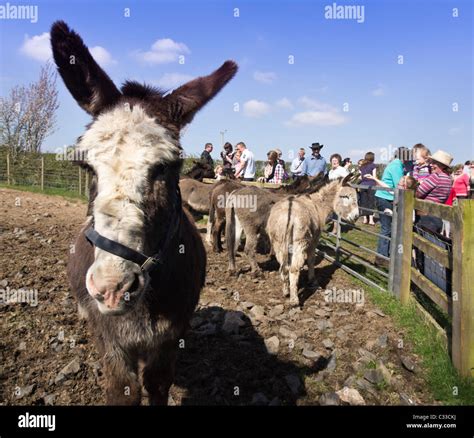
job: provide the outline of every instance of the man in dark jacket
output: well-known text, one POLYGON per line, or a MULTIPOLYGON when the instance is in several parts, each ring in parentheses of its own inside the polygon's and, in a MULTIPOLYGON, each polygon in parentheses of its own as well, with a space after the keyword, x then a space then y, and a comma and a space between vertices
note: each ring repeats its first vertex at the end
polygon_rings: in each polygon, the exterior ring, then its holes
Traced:
POLYGON ((201 161, 206 164, 208 164, 213 170, 214 168, 214 162, 211 156, 211 152, 213 151, 213 147, 212 143, 206 143, 204 150, 201 155, 201 161))

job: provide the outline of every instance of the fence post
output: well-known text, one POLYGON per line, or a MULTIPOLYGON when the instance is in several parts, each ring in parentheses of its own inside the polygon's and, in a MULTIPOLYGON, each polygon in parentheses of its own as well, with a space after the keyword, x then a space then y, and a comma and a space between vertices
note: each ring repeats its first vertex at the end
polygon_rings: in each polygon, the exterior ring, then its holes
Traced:
POLYGON ((79 166, 78 175, 78 183, 79 195, 83 194, 82 193, 82 180, 81 169, 79 166))
POLYGON ((474 268, 474 213, 474 200, 459 200, 458 205, 454 207, 454 216, 452 233, 453 245, 453 265, 452 280, 453 284, 452 301, 452 347, 451 351, 453 364, 463 377, 474 377, 474 268))
POLYGON ((85 188, 84 190, 85 194, 87 197, 88 199, 89 193, 89 172, 86 171, 85 176, 85 188))
POLYGON ((407 304, 410 296, 411 270, 413 230, 414 190, 408 190, 398 189, 395 196, 394 207, 394 211, 391 241, 389 280, 389 290, 400 300, 402 304, 407 304))
POLYGON ((7 183, 9 186, 11 182, 10 179, 10 156, 8 152, 6 157, 7 161, 7 183))
POLYGON ((336 263, 339 263, 340 261, 340 249, 341 229, 341 219, 339 214, 337 214, 336 231, 336 250, 335 257, 336 263))
POLYGON ((44 156, 41 156, 41 190, 44 191, 44 156))

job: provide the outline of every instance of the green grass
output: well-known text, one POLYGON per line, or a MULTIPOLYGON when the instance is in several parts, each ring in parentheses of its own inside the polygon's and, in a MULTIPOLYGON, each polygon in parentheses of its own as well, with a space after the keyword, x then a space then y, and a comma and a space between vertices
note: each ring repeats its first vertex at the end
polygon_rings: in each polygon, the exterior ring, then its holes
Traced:
POLYGON ((15 190, 28 192, 39 193, 49 195, 60 196, 70 200, 80 200, 86 202, 87 200, 86 196, 80 195, 75 191, 71 191, 66 189, 58 188, 45 188, 43 190, 38 186, 7 185, 9 184, 0 183, 0 188, 3 188, 15 190))
POLYGON ((474 379, 462 378, 454 367, 449 356, 446 346, 438 331, 420 315, 413 301, 403 307, 396 298, 389 294, 367 286, 355 278, 354 282, 362 286, 368 292, 371 302, 378 306, 383 312, 391 317, 396 326, 404 330, 406 334, 406 341, 413 346, 413 350, 421 359, 421 374, 434 398, 445 405, 474 405, 474 379), (457 396, 455 394, 457 387, 457 396))

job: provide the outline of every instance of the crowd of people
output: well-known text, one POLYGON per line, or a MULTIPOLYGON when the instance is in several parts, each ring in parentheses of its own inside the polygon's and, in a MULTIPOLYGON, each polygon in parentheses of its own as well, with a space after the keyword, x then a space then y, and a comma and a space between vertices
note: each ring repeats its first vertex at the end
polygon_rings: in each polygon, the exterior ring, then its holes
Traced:
MULTIPOLYGON (((349 157, 342 160, 341 154, 335 153, 330 156, 329 165, 320 152, 325 145, 315 142, 308 148, 312 151, 307 157, 305 148, 299 148, 296 158, 292 160, 288 174, 281 150, 273 149, 268 152, 262 175, 258 180, 263 182, 280 183, 306 175, 313 176, 321 172, 327 175, 330 180, 345 177, 350 171, 358 171, 361 175, 361 185, 368 188, 359 190, 359 203, 364 223, 375 226, 375 215, 377 211, 381 228, 377 251, 382 256, 389 257, 390 251, 389 237, 390 237, 395 188, 410 189, 414 190, 417 198, 441 204, 452 205, 455 200, 472 197, 474 182, 474 161, 467 161, 463 164, 452 166, 453 158, 449 153, 439 150, 432 154, 428 147, 420 143, 415 145, 410 149, 400 146, 395 152, 393 158, 385 167, 380 179, 377 175, 378 169, 375 154, 367 151, 364 158, 354 165, 349 157)), ((254 181, 256 177, 256 164, 254 155, 242 141, 234 149, 230 143, 225 144, 221 153, 222 164, 214 168, 217 179, 229 173, 245 181, 254 181)), ((440 218, 417 212, 414 222, 419 226, 433 233, 449 233, 449 224, 443 222, 440 218)), ((213 144, 207 143, 200 159, 214 167, 212 156, 213 144)), ((386 265, 386 259, 381 258, 375 262, 386 265)))

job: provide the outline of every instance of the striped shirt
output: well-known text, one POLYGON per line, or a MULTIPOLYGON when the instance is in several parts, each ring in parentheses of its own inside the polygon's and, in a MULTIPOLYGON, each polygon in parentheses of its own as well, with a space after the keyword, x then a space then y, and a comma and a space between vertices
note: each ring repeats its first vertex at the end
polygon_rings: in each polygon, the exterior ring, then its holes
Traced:
POLYGON ((451 191, 452 183, 451 177, 447 174, 443 172, 439 173, 432 173, 429 177, 422 179, 416 193, 417 198, 424 199, 433 202, 442 204, 446 203, 451 191))
POLYGON ((418 181, 422 180, 426 178, 431 175, 431 167, 429 164, 425 164, 421 165, 416 164, 414 167, 413 172, 413 177, 418 181))

